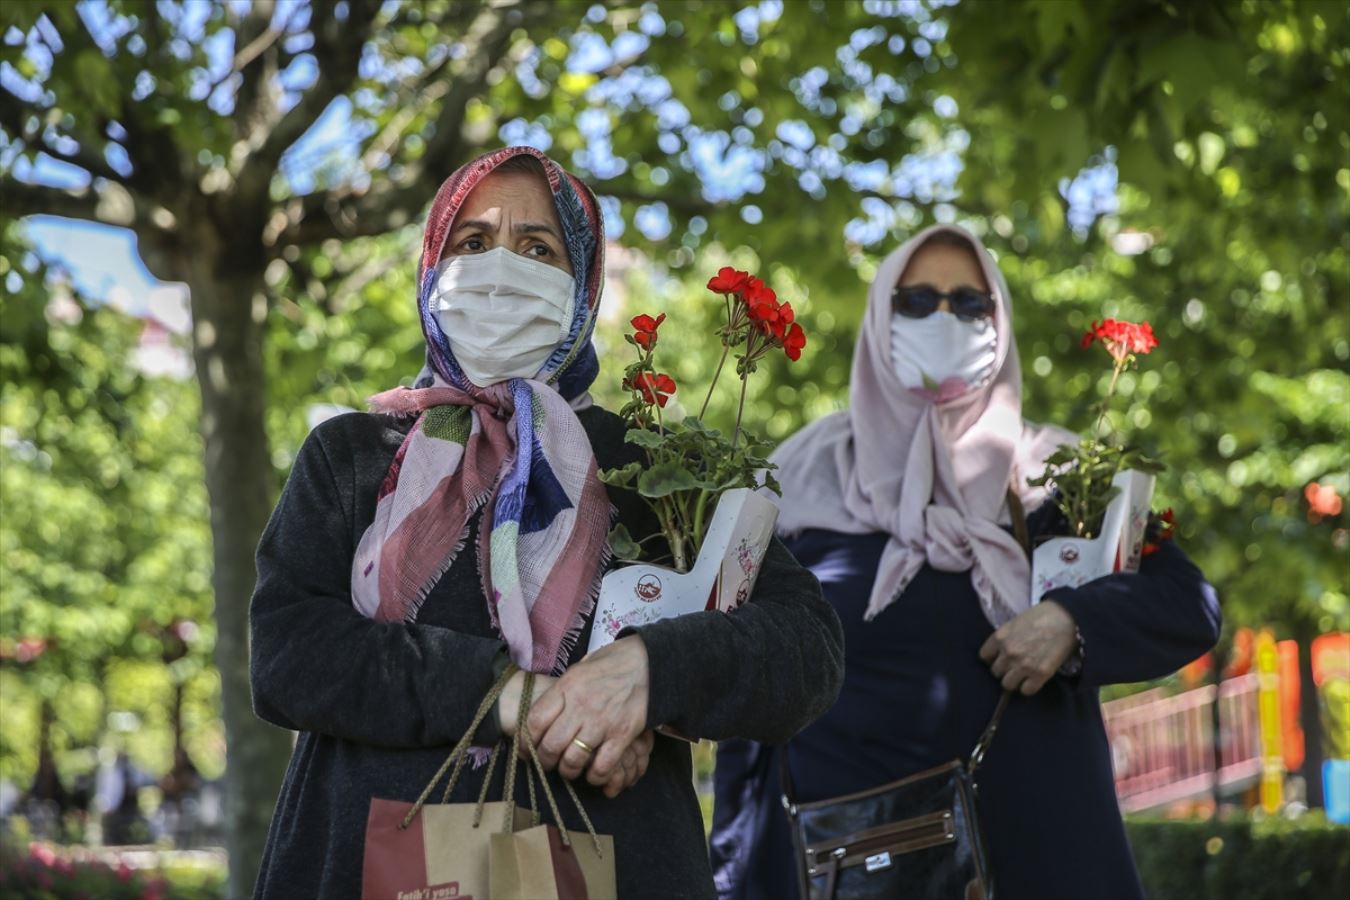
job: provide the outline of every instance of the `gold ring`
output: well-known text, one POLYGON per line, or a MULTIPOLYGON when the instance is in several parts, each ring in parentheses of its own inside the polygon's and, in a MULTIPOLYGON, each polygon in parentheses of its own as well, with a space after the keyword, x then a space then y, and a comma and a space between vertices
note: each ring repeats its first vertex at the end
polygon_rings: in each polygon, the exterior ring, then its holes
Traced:
POLYGON ((594 749, 578 738, 573 738, 571 743, 589 755, 594 753, 594 749))

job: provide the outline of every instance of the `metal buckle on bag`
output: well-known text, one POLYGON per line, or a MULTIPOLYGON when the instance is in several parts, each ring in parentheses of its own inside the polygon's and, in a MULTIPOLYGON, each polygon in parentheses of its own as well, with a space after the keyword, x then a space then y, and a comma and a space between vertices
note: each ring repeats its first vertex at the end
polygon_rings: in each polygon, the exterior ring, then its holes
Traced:
POLYGON ((791 802, 787 794, 781 794, 781 802, 783 807, 791 817, 796 817, 797 813, 797 806, 791 802))
POLYGON ((867 873, 871 873, 891 868, 892 864, 891 854, 888 852, 883 852, 870 856, 865 859, 865 869, 867 873))

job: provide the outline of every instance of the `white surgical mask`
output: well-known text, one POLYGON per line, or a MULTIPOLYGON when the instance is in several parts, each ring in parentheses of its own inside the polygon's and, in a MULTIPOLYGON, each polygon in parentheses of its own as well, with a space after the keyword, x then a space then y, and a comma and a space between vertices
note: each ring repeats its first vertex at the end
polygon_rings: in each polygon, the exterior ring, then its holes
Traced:
POLYGON ((955 379, 965 388, 981 385, 993 374, 997 356, 997 334, 992 318, 983 318, 967 322, 948 312, 939 310, 923 318, 911 318, 897 314, 892 316, 891 341, 892 359, 897 377, 907 388, 936 390, 955 379))
POLYGON ((481 388, 514 378, 533 378, 569 332, 575 307, 575 286, 573 277, 557 268, 499 247, 482 253, 451 257, 440 263, 430 305, 456 359, 468 380, 481 388))

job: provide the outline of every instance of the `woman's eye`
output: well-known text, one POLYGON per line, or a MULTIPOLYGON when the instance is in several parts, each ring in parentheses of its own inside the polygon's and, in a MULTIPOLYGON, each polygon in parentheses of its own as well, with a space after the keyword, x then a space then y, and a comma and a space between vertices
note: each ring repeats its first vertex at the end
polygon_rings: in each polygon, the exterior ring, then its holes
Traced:
POLYGON ((526 250, 527 254, 542 258, 550 256, 554 253, 547 245, 541 244, 534 244, 526 250))
POLYGON ((469 252, 481 252, 484 248, 484 243, 481 238, 475 237, 471 237, 462 242, 460 246, 462 250, 469 252))

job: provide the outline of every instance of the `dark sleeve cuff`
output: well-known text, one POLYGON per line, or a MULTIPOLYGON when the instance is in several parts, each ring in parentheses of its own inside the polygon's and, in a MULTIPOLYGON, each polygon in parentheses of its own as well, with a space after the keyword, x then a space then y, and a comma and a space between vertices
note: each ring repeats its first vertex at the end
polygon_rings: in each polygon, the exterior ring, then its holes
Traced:
POLYGON ((694 613, 683 616, 659 620, 649 624, 620 631, 618 638, 635 636, 643 641, 647 652, 649 678, 647 728, 673 724, 681 715, 687 686, 685 674, 701 665, 697 641, 680 640, 680 635, 690 623, 685 620, 722 613, 694 613))
MULTIPOLYGON (((498 710, 499 706, 494 704, 492 711, 487 715, 475 733, 472 742, 475 746, 488 747, 496 744, 505 737, 501 731, 498 710)), ((491 672, 488 689, 493 685, 505 670, 511 661, 505 644, 492 662, 490 668, 491 672)))
POLYGON ((1074 595, 1078 592, 1071 588, 1061 588, 1050 592, 1041 599, 1041 603, 1052 602, 1064 609, 1073 621, 1075 645, 1069 656, 1055 673, 1071 685, 1080 684, 1086 661, 1086 643, 1080 623, 1082 619, 1078 614, 1074 595))

